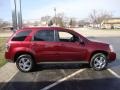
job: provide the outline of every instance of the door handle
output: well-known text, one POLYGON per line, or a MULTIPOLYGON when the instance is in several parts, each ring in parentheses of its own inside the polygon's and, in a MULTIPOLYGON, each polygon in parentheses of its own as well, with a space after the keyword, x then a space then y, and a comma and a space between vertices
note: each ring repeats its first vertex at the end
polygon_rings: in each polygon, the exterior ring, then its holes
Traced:
POLYGON ((32 46, 36 46, 36 44, 34 43, 32 43, 32 46))
POLYGON ((61 46, 64 46, 66 44, 61 44, 61 46))
POLYGON ((46 45, 45 44, 45 48, 48 48, 50 46, 46 45))

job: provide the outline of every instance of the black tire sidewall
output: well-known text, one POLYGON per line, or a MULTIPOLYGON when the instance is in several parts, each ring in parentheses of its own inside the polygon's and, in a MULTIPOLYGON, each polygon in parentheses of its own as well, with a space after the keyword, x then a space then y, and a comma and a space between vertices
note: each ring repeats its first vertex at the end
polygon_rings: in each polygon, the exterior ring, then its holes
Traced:
POLYGON ((16 61, 16 65, 18 69, 22 72, 30 72, 33 68, 34 64, 33 59, 31 56, 32 55, 27 54, 23 54, 19 56, 16 61), (30 62, 31 62, 31 66, 29 70, 25 71, 20 68, 19 65, 19 61, 21 58, 25 57, 23 58, 29 58, 30 62))

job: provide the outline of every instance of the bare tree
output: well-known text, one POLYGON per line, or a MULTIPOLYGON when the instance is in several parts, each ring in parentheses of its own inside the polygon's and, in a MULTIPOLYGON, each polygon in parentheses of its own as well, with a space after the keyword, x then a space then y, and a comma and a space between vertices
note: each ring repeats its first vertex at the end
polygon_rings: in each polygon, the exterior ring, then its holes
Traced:
POLYGON ((45 16, 41 17, 41 20, 39 21, 49 23, 49 21, 50 21, 52 17, 50 16, 45 16))
POLYGON ((53 25, 53 21, 51 19, 48 24, 48 26, 52 26, 53 25))
POLYGON ((4 20, 0 19, 0 28, 2 28, 8 26, 10 24, 6 21, 2 21, 4 20))
POLYGON ((81 27, 88 26, 90 23, 88 21, 84 20, 79 20, 78 22, 78 26, 81 27))
POLYGON ((112 13, 105 11, 99 11, 93 10, 91 14, 90 12, 89 18, 90 22, 94 24, 100 24, 102 21, 112 17, 112 13))
POLYGON ((75 27, 77 25, 77 21, 73 18, 71 18, 69 23, 70 27, 75 27))
POLYGON ((62 27, 66 26, 64 24, 64 13, 58 13, 55 18, 54 16, 52 19, 53 23, 62 27))
POLYGON ((40 18, 42 19, 40 20, 44 21, 48 21, 51 17, 52 16, 44 16, 40 18))
POLYGON ((97 13, 96 10, 93 10, 91 14, 90 12, 89 18, 90 22, 94 24, 95 23, 97 23, 97 19, 96 21, 97 17, 97 13))

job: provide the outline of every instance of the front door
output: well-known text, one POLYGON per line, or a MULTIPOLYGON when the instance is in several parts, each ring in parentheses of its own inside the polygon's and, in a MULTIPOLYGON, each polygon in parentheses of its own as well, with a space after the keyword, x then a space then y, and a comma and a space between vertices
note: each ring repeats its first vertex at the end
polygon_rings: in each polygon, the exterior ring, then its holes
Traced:
POLYGON ((58 47, 59 48, 57 48, 59 52, 58 51, 58 56, 61 62, 62 61, 78 61, 83 60, 83 58, 86 52, 84 45, 80 44, 79 39, 80 39, 79 36, 77 36, 67 31, 57 31, 57 35, 56 35, 58 39, 58 45, 57 43, 58 47))

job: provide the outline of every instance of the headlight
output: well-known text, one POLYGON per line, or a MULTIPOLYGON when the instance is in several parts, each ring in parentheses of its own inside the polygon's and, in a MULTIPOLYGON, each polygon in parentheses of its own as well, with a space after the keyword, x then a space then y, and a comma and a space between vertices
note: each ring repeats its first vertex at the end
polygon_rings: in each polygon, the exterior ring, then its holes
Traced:
POLYGON ((112 45, 109 45, 109 47, 112 53, 114 50, 114 49, 112 45))

